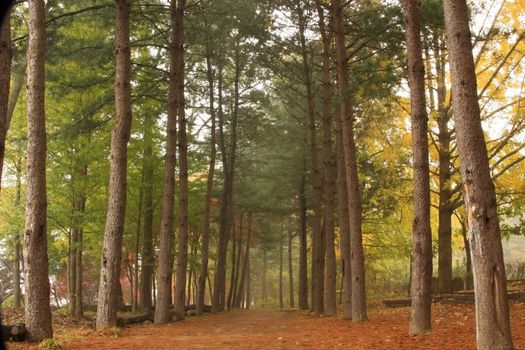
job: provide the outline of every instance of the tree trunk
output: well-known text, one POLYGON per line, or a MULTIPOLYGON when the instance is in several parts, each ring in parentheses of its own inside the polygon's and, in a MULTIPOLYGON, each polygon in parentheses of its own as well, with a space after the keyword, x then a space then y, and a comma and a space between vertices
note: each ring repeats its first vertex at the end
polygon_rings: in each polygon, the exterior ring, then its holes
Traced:
POLYGON ((262 287, 262 296, 263 302, 267 302, 267 250, 263 248, 263 264, 262 279, 261 283, 262 287))
POLYGON ((234 290, 235 275, 237 267, 236 260, 236 255, 237 249, 236 251, 237 243, 236 245, 235 235, 236 231, 235 224, 233 224, 232 227, 232 240, 231 261, 230 287, 229 289, 228 296, 227 308, 229 311, 232 307, 232 302, 234 290))
POLYGON ((448 125, 450 119, 448 111, 446 107, 446 93, 445 53, 439 42, 439 38, 435 38, 434 49, 437 83, 438 118, 439 168, 439 201, 438 224, 438 291, 443 294, 452 292, 452 248, 451 244, 452 230, 452 216, 453 210, 451 200, 451 132, 448 125))
POLYGON ((240 308, 242 303, 241 300, 245 293, 246 288, 248 271, 249 267, 249 257, 251 241, 252 231, 252 213, 248 213, 248 228, 246 244, 244 257, 243 261, 239 287, 237 294, 235 307, 240 308))
POLYGON ((466 260, 466 265, 464 281, 464 290, 471 290, 473 287, 472 265, 471 254, 470 243, 468 239, 468 234, 466 225, 465 218, 461 216, 457 216, 460 222, 461 226, 461 232, 463 240, 465 250, 466 260))
POLYGON ((179 109, 180 97, 178 90, 177 71, 179 69, 177 61, 177 49, 176 47, 179 34, 175 27, 175 1, 174 3, 171 15, 171 22, 172 30, 171 35, 170 58, 170 74, 168 84, 168 109, 167 134, 165 162, 165 172, 160 232, 159 235, 159 250, 158 267, 156 288, 157 288, 155 307, 154 322, 157 324, 169 323, 171 319, 169 307, 171 303, 171 287, 173 264, 172 246, 173 238, 173 226, 175 187, 175 175, 177 140, 177 114, 179 109))
POLYGON ((346 60, 346 49, 344 37, 342 10, 341 0, 332 0, 332 4, 334 20, 334 31, 336 40, 338 75, 339 92, 341 100, 340 107, 340 116, 342 123, 342 135, 348 195, 348 203, 351 258, 352 292, 352 322, 358 322, 367 320, 366 300, 365 277, 364 254, 362 242, 362 209, 359 188, 357 162, 357 152, 354 137, 354 121, 351 110, 350 102, 349 98, 344 96, 344 92, 348 89, 348 74, 346 60))
POLYGON ((224 310, 226 301, 226 275, 227 249, 229 241, 229 233, 231 225, 229 218, 228 199, 230 192, 229 188, 230 184, 229 171, 229 164, 228 155, 226 149, 226 143, 224 129, 224 122, 225 124, 223 109, 223 65, 221 60, 219 60, 218 75, 218 116, 221 152, 223 167, 224 183, 222 191, 220 207, 220 217, 217 254, 216 269, 213 286, 214 290, 212 304, 212 312, 219 312, 224 310))
POLYGON ((511 334, 507 289, 499 223, 497 215, 497 206, 494 185, 491 178, 486 146, 481 124, 480 111, 477 93, 477 86, 470 33, 468 8, 465 0, 444 0, 445 23, 452 84, 454 117, 463 186, 463 194, 467 212, 474 278, 476 313, 477 347, 481 350, 488 349, 513 349, 511 334))
POLYGON ((143 167, 142 172, 143 176, 144 206, 143 231, 142 256, 139 289, 138 306, 145 311, 149 311, 153 308, 152 299, 152 283, 154 264, 153 239, 153 217, 154 213, 153 192, 153 180, 155 173, 153 153, 152 129, 154 126, 154 120, 148 114, 145 118, 143 161, 143 167))
POLYGON ((1 176, 3 169, 5 150, 5 144, 8 126, 8 108, 10 88, 12 52, 10 16, 8 13, 3 23, 0 23, 0 193, 1 191, 1 176))
MULTIPOLYGON (((69 248, 68 261, 68 273, 69 281, 68 286, 69 298, 68 311, 70 316, 75 316, 76 300, 76 279, 77 275, 76 268, 77 243, 78 237, 78 229, 75 223, 73 223, 73 226, 70 230, 69 248)), ((73 210, 73 215, 75 215, 75 207, 73 210)), ((76 207, 76 202, 73 206, 76 207)), ((75 221, 74 217, 72 221, 75 221)))
POLYGON ((240 51, 239 42, 236 42, 235 54, 234 102, 231 125, 230 147, 227 153, 224 132, 224 116, 222 108, 222 84, 223 86, 222 62, 219 62, 219 122, 220 142, 224 173, 224 185, 221 206, 217 261, 217 267, 214 284, 214 298, 212 304, 212 312, 218 312, 224 310, 226 299, 226 261, 227 249, 229 241, 229 233, 233 225, 234 213, 233 203, 235 163, 236 159, 238 118, 239 110, 239 90, 240 78, 242 69, 240 61, 240 51))
POLYGON ((332 96, 331 71, 332 32, 326 28, 324 12, 320 0, 316 0, 316 5, 319 18, 319 24, 323 45, 322 72, 323 97, 323 161, 324 179, 323 183, 324 205, 324 229, 323 233, 324 237, 325 254, 324 293, 324 304, 325 314, 329 316, 333 316, 337 314, 336 288, 336 271, 334 219, 335 191, 335 176, 333 159, 332 132, 332 96))
POLYGON ((294 291, 293 267, 293 251, 292 246, 293 240, 293 236, 291 231, 289 231, 288 234, 288 264, 289 286, 289 302, 290 308, 295 308, 294 291))
POLYGON ((236 266, 235 270, 235 274, 233 284, 232 308, 236 308, 238 304, 237 298, 239 285, 239 279, 241 271, 241 266, 242 246, 243 224, 243 214, 242 212, 240 218, 239 233, 236 258, 235 266, 236 266))
POLYGON ((47 204, 46 181, 46 138, 45 115, 45 32, 45 9, 43 0, 31 0, 29 4, 27 64, 27 128, 28 132, 27 161, 26 216, 24 238, 25 280, 25 322, 29 340, 38 341, 53 336, 51 320, 50 297, 50 287, 48 275, 47 236, 47 204))
MULTIPOLYGON (((305 190, 305 175, 303 174, 300 184, 299 193, 299 236, 300 240, 299 273, 299 307, 304 310, 308 310, 308 295, 307 256, 307 208, 305 190)), ((306 172, 306 162, 304 162, 304 169, 306 172)))
POLYGON ((321 209, 322 195, 322 180, 319 165, 317 143, 317 133, 313 86, 311 74, 311 68, 305 36, 306 26, 306 21, 302 8, 297 9, 299 17, 299 32, 303 65, 303 73, 307 96, 308 110, 309 137, 311 156, 312 175, 313 193, 314 191, 312 224, 313 236, 312 281, 312 304, 313 310, 316 314, 320 315, 324 313, 324 262, 323 235, 321 224, 321 219, 322 213, 321 209))
MULTIPOLYGON (((20 275, 21 271, 20 266, 21 257, 21 253, 20 234, 17 232, 14 237, 14 243, 13 280, 13 289, 14 307, 19 308, 21 305, 21 280, 20 275)), ((22 202, 21 204, 22 171, 22 160, 20 157, 15 166, 16 168, 16 207, 17 209, 21 208, 22 202)))
POLYGON ((342 129, 341 120, 338 118, 337 125, 338 128, 336 138, 337 170, 338 207, 339 224, 340 232, 340 246, 342 261, 343 298, 343 318, 349 321, 352 317, 352 313, 351 296, 352 290, 351 286, 352 282, 351 275, 351 264, 350 239, 349 226, 347 186, 346 185, 346 176, 344 154, 342 136, 342 129))
POLYGON ((284 309, 283 284, 283 238, 283 234, 284 233, 280 232, 279 251, 279 305, 280 309, 284 309))
POLYGON ((414 215, 412 228, 413 236, 411 294, 412 301, 411 306, 411 316, 409 326, 409 335, 418 335, 430 331, 431 327, 431 290, 432 268, 432 238, 430 222, 430 189, 429 166, 428 133, 428 117, 426 109, 425 88, 425 73, 422 52, 422 46, 420 36, 420 23, 421 13, 419 0, 402 0, 405 17, 405 26, 408 62, 408 76, 410 91, 412 126, 413 176, 413 187, 414 215))
POLYGON ((139 189, 139 195, 137 215, 137 223, 135 239, 134 255, 134 259, 133 278, 134 283, 131 291, 132 303, 132 312, 136 314, 138 307, 139 273, 139 261, 140 239, 141 225, 144 190, 143 186, 144 186, 145 177, 143 172, 139 189))
POLYGON ((250 310, 252 298, 251 279, 250 259, 250 257, 248 254, 247 268, 246 287, 246 297, 245 308, 250 310))
POLYGON ((172 2, 173 12, 172 16, 176 16, 175 21, 175 31, 178 39, 175 43, 175 48, 177 55, 176 61, 178 65, 176 80, 177 82, 177 91, 179 95, 178 115, 179 137, 178 141, 179 157, 179 180, 180 184, 179 199, 179 215, 178 248, 176 274, 175 307, 174 312, 175 320, 183 320, 185 317, 185 289, 187 269, 188 251, 188 151, 185 109, 184 86, 184 16, 186 0, 179 0, 175 10, 175 2, 172 2))
POLYGON ((208 271, 209 239, 210 236, 211 206, 216 157, 216 120, 214 103, 215 99, 214 88, 214 77, 213 68, 211 60, 211 47, 209 46, 206 58, 207 68, 207 75, 209 90, 209 104, 211 124, 210 133, 210 157, 207 181, 204 215, 201 258, 201 269, 198 282, 196 308, 196 315, 201 315, 203 312, 206 282, 206 278, 208 271))
POLYGON ((116 118, 111 137, 109 193, 107 213, 102 254, 96 325, 97 329, 116 326, 117 316, 117 294, 120 283, 120 269, 123 234, 126 206, 127 172, 127 145, 130 135, 132 119, 130 77, 131 79, 131 52, 129 34, 129 19, 131 0, 116 0, 116 47, 115 51, 116 61, 115 94, 116 118))

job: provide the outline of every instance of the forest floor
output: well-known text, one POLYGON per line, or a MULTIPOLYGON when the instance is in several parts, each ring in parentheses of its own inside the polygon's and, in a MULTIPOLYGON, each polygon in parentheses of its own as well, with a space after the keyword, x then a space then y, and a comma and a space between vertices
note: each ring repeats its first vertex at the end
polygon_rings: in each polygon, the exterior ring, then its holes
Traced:
MULTIPOLYGON (((317 349, 475 349, 475 330, 474 307, 469 305, 446 305, 434 304, 433 309, 433 332, 417 337, 407 336, 410 309, 406 307, 400 308, 387 308, 377 305, 370 308, 368 322, 354 324, 339 317, 317 317, 296 309, 276 310, 239 310, 213 315, 207 314, 202 317, 189 317, 183 322, 160 326, 149 324, 136 325, 121 329, 111 334, 98 333, 83 325, 55 326, 55 337, 64 349, 153 349, 317 349)), ((512 303, 511 308, 512 329, 515 348, 525 350, 525 303, 512 303)), ((42 349, 35 345, 10 343, 9 349, 42 349)))

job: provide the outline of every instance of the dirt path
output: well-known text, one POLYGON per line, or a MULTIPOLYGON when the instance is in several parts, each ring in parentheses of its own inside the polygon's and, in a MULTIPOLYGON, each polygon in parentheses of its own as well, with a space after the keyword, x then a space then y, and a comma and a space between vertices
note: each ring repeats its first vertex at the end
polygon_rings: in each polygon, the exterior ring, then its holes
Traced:
MULTIPOLYGON (((131 327, 123 330, 118 338, 102 336, 88 337, 80 341, 66 343, 66 349, 236 349, 397 349, 475 349, 474 310, 469 306, 447 306, 438 305, 434 306, 433 332, 419 337, 409 337, 407 333, 409 308, 389 309, 378 308, 370 310, 370 321, 362 324, 353 324, 340 318, 315 317, 298 310, 271 311, 267 310, 238 310, 218 315, 208 315, 200 318, 192 317, 183 322, 164 326, 146 325, 131 327)), ((525 326, 525 304, 513 305, 513 330, 516 349, 525 349, 525 336, 523 330, 525 326)))
MULTIPOLYGON (((469 306, 433 305, 433 332, 417 337, 407 336, 409 313, 409 308, 390 309, 379 307, 370 309, 368 322, 356 324, 343 320, 339 317, 317 317, 298 310, 238 310, 217 315, 206 315, 202 317, 190 317, 182 322, 160 326, 149 324, 134 326, 120 330, 120 334, 116 336, 102 335, 84 327, 58 329, 55 335, 64 345, 64 349, 78 350, 127 349, 229 349, 237 350, 250 349, 374 349, 385 349, 400 350, 404 349, 439 350, 475 349, 474 308, 469 306)), ((525 304, 512 304, 511 314, 515 349, 525 350, 525 304)), ((13 344, 12 349, 38 349, 36 345, 13 344)))

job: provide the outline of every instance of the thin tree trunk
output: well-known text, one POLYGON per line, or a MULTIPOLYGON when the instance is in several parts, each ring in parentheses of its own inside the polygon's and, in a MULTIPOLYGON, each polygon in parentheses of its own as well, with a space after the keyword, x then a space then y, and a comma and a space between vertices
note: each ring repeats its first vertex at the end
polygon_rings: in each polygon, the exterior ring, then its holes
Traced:
POLYGON ((461 216, 457 215, 458 220, 461 226, 461 232, 463 240, 465 250, 466 260, 466 268, 464 280, 464 290, 471 290, 473 287, 472 263, 471 254, 470 243, 468 237, 468 229, 466 225, 465 219, 462 214, 461 216))
POLYGON ((152 309, 152 283, 154 264, 153 241, 153 217, 154 213, 153 194, 153 180, 155 173, 153 154, 152 129, 154 126, 154 120, 148 114, 145 118, 144 138, 143 163, 142 175, 144 180, 143 184, 144 198, 144 216, 142 254, 140 280, 138 285, 139 289, 138 306, 144 310, 148 311, 152 309))
POLYGON ((76 295, 75 314, 78 316, 83 316, 83 264, 82 260, 83 252, 83 229, 80 229, 78 233, 78 237, 76 257, 75 261, 76 265, 76 271, 77 275, 75 280, 76 284, 75 289, 76 287, 76 295))
POLYGON ((236 234, 235 223, 232 227, 232 241, 231 260, 231 264, 230 285, 228 295, 227 309, 230 310, 232 306, 232 301, 234 290, 235 270, 236 272, 237 267, 236 262, 236 247, 235 232, 236 234))
POLYGON ((340 119, 338 117, 337 124, 336 146, 337 162, 338 209, 340 235, 340 246, 342 261, 343 298, 343 318, 350 321, 352 317, 352 307, 351 300, 352 290, 351 286, 352 282, 351 273, 351 258, 349 225, 348 206, 348 202, 345 165, 342 135, 342 124, 340 119))
POLYGON ((171 319, 169 307, 171 303, 171 287, 173 264, 172 244, 173 240, 173 227, 175 184, 176 151, 177 147, 177 115, 180 103, 179 99, 177 75, 176 72, 178 69, 176 48, 177 38, 179 34, 175 27, 175 5, 173 5, 171 17, 171 22, 172 30, 171 35, 170 58, 170 75, 168 83, 168 109, 167 134, 165 162, 165 171, 163 197, 161 216, 161 223, 159 237, 159 252, 157 278, 156 287, 157 289, 155 307, 154 322, 158 324, 169 323, 171 319))
POLYGON ((131 0, 116 0, 116 47, 115 51, 116 61, 115 94, 116 118, 111 137, 110 173, 108 206, 102 255, 96 325, 97 329, 116 326, 117 316, 117 294, 120 283, 120 269, 123 234, 126 206, 127 170, 127 144, 129 140, 132 120, 131 97, 131 52, 129 34, 129 19, 131 0))
POLYGON ((344 92, 349 88, 347 67, 346 60, 346 49, 344 37, 342 10, 341 0, 332 0, 332 4, 334 20, 334 29, 337 52, 339 94, 341 99, 340 108, 340 116, 342 123, 342 133, 345 167, 346 180, 348 193, 348 205, 351 255, 352 295, 352 322, 358 322, 367 320, 365 278, 364 255, 362 241, 362 211, 357 168, 357 152, 354 137, 354 121, 351 110, 350 99, 344 96, 344 92))
POLYGON ((295 308, 294 291, 293 267, 293 249, 292 245, 293 241, 293 236, 291 231, 289 231, 288 234, 288 264, 289 286, 289 302, 290 308, 295 308))
POLYGON ((47 236, 47 204, 46 181, 46 153, 45 100, 45 8, 43 0, 30 0, 29 4, 27 64, 27 128, 28 132, 27 163, 26 214, 24 237, 25 281, 25 323, 29 340, 38 341, 53 336, 51 320, 50 297, 50 287, 48 275, 47 236))
MULTIPOLYGON (((75 316, 76 306, 76 279, 77 275, 76 268, 77 243, 78 237, 78 228, 73 226, 70 230, 69 250, 68 259, 69 269, 68 267, 69 281, 68 286, 69 298, 68 311, 70 316, 75 316)), ((74 210, 73 211, 73 215, 75 215, 74 210)))
MULTIPOLYGON (((14 238, 14 249, 13 284, 13 288, 14 306, 18 309, 21 305, 21 289, 20 266, 21 254, 20 235, 17 231, 14 238)), ((22 160, 20 157, 16 165, 16 207, 17 209, 21 208, 22 203, 21 203, 22 169, 22 160)))
POLYGON ((133 272, 133 276, 134 284, 131 292, 132 300, 132 312, 136 313, 138 306, 138 301, 139 279, 139 260, 140 240, 141 224, 143 201, 144 193, 143 189, 145 178, 143 173, 139 190, 139 194, 137 218, 137 224, 135 240, 135 244, 134 255, 135 261, 133 272))
POLYGON ((233 225, 234 213, 233 203, 235 166, 237 143, 237 134, 239 107, 239 88, 242 69, 240 59, 240 44, 237 40, 235 50, 234 103, 231 124, 230 146, 228 154, 226 148, 224 130, 224 115, 222 111, 222 62, 219 62, 219 122, 220 142, 224 173, 224 186, 221 207, 221 219, 219 229, 219 235, 217 263, 217 270, 215 275, 214 292, 214 298, 212 304, 212 311, 216 312, 224 310, 226 299, 226 257, 229 240, 229 233, 233 225))
POLYGON ((236 266, 233 286, 232 307, 236 308, 238 304, 237 296, 239 285, 239 279, 241 271, 241 266, 242 246, 243 224, 243 214, 242 212, 240 218, 239 233, 237 250, 236 259, 235 266, 236 266))
POLYGON ((206 58, 207 68, 207 76, 209 88, 209 106, 211 119, 210 140, 210 158, 207 181, 206 194, 204 213, 204 218, 201 254, 201 268, 197 290, 196 315, 201 315, 203 312, 206 282, 206 277, 208 273, 209 238, 210 237, 211 205, 216 157, 216 120, 214 103, 215 99, 214 88, 214 77, 213 68, 211 60, 211 47, 209 46, 206 58))
POLYGON ((467 214, 472 256, 475 294, 477 342, 478 349, 513 349, 511 334, 507 288, 499 222, 497 215, 497 205, 494 185, 491 178, 486 146, 481 123, 476 77, 472 51, 468 8, 465 0, 444 0, 445 25, 451 72, 452 92, 455 126, 463 186, 463 193, 467 214))
POLYGON ((284 246, 283 239, 283 234, 284 233, 280 232, 279 251, 279 305, 280 309, 283 309, 284 307, 283 285, 283 244, 284 246))
POLYGON ((178 39, 175 44, 175 48, 177 55, 176 61, 178 65, 176 81, 177 81, 177 91, 179 95, 178 116, 179 136, 178 145, 180 162, 179 165, 179 180, 180 184, 179 197, 179 215, 178 248, 176 274, 175 306, 174 313, 175 320, 183 320, 185 317, 185 289, 187 269, 188 251, 188 151, 185 109, 184 86, 184 16, 186 0, 179 0, 175 12, 175 29, 178 39))
POLYGON ((316 5, 319 18, 319 23, 323 46, 322 70, 323 100, 323 161, 324 179, 323 183, 324 205, 324 231, 323 231, 325 251, 324 296, 324 307, 326 315, 332 316, 337 314, 336 287, 336 271, 334 219, 335 191, 335 171, 333 160, 334 159, 332 141, 332 88, 330 67, 331 69, 332 32, 326 28, 324 11, 320 2, 320 0, 316 0, 316 5))
POLYGON ((212 303, 212 312, 219 312, 224 310, 226 299, 226 274, 227 252, 229 239, 228 234, 231 226, 228 207, 229 202, 228 197, 230 192, 229 190, 230 182, 228 168, 229 170, 229 162, 226 147, 226 143, 224 129, 224 122, 225 124, 223 109, 223 65, 221 60, 219 60, 218 75, 218 116, 220 139, 220 144, 223 167, 224 183, 221 198, 220 216, 216 268, 213 287, 214 289, 212 303))
POLYGON ((191 303, 192 284, 193 273, 193 269, 190 268, 189 271, 187 278, 187 283, 186 300, 189 302, 187 303, 191 303))
POLYGON ((430 188, 428 138, 428 117, 426 109, 425 86, 425 73, 423 61, 420 27, 421 10, 419 0, 403 0, 402 4, 404 8, 408 63, 408 77, 410 89, 410 93, 412 124, 413 177, 413 190, 414 214, 412 230, 413 234, 412 267, 411 292, 411 316, 409 326, 409 335, 418 335, 430 331, 431 327, 431 289, 432 267, 432 237, 430 223, 430 188))
POLYGON ((438 291, 441 293, 452 293, 452 247, 451 243, 452 231, 452 216, 453 210, 451 200, 451 132, 448 125, 450 118, 446 105, 446 98, 445 55, 444 50, 441 46, 438 38, 436 36, 434 47, 436 65, 437 85, 438 117, 439 169, 439 201, 438 224, 438 291))
POLYGON ((12 54, 10 17, 9 13, 5 18, 4 22, 0 24, 0 193, 1 191, 1 176, 3 169, 5 150, 5 144, 8 126, 8 105, 10 97, 9 95, 10 91, 11 69, 12 54))
POLYGON ((312 307, 314 312, 319 315, 324 314, 324 261, 323 234, 321 224, 321 219, 322 213, 321 209, 322 195, 322 180, 319 165, 317 143, 317 134, 314 98, 312 78, 312 73, 305 36, 306 26, 306 20, 302 8, 298 7, 297 12, 299 16, 299 32, 303 65, 304 82, 306 87, 308 108, 309 137, 311 156, 312 175, 313 193, 314 191, 312 224, 313 234, 312 279, 312 307))
MULTIPOLYGON (((86 194, 84 186, 81 185, 79 190, 76 211, 78 216, 77 221, 78 233, 77 231, 76 253, 74 260, 76 273, 75 282, 75 293, 76 297, 75 301, 75 310, 74 312, 76 316, 83 316, 83 260, 82 262, 83 254, 84 217, 86 206, 86 194)), ((78 174, 80 178, 84 180, 88 174, 88 166, 83 164, 78 174)))
MULTIPOLYGON (((299 268, 299 307, 304 310, 308 310, 308 295, 307 256, 307 208, 305 190, 305 181, 306 183, 304 172, 300 182, 299 197, 299 223, 300 245, 299 268)), ((306 162, 303 163, 304 170, 306 170, 306 162)))
POLYGON ((267 250, 263 248, 263 262, 262 281, 262 296, 263 302, 266 302, 267 300, 267 250))
POLYGON ((246 298, 245 309, 250 309, 251 305, 252 298, 251 279, 250 259, 250 256, 248 255, 247 267, 246 286, 246 298))
POLYGON ((250 248, 251 243, 252 229, 252 213, 248 213, 248 228, 246 244, 244 259, 240 280, 240 286, 237 295, 236 302, 236 307, 240 308, 242 303, 241 300, 244 297, 246 288, 245 287, 247 283, 248 268, 250 248))
POLYGON ((211 280, 209 274, 209 272, 206 277, 208 286, 209 298, 210 302, 210 304, 213 299, 213 290, 211 280))

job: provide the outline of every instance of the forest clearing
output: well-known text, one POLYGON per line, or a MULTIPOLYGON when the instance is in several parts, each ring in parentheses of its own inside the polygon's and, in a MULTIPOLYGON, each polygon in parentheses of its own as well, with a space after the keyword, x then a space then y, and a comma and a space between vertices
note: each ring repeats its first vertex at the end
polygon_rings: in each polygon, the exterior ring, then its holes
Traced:
POLYGON ((0 33, 0 300, 2 304, 1 334, 12 349, 245 349, 462 349, 499 350, 525 349, 525 204, 525 1, 485 0, 18 0, 1 2, 0 33))

